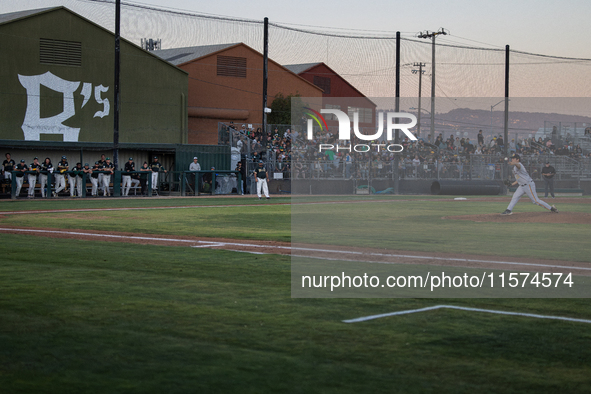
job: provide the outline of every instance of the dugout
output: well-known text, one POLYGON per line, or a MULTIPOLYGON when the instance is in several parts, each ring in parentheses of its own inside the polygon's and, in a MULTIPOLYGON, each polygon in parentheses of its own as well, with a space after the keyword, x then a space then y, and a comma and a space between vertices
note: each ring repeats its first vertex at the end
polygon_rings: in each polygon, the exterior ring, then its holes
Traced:
MULTIPOLYGON (((119 164, 117 169, 121 170, 131 156, 134 160, 137 170, 144 161, 151 163, 154 156, 158 156, 159 160, 168 172, 162 175, 162 185, 169 192, 175 191, 180 193, 180 174, 188 169, 193 157, 197 156, 203 169, 208 170, 214 166, 216 170, 225 171, 231 170, 230 146, 208 145, 161 144, 146 144, 120 143, 119 148, 119 164)), ((101 158, 102 154, 112 158, 113 152, 113 143, 55 142, 51 141, 4 141, 2 153, 9 152, 17 164, 23 158, 28 166, 32 162, 34 157, 38 157, 41 163, 48 156, 55 167, 62 156, 66 156, 71 168, 78 162, 92 165, 101 158)), ((3 198, 9 197, 9 184, 4 181, 0 194, 3 198)), ((113 177, 114 181, 121 178, 113 177)))
POLYGON ((500 195, 502 188, 498 181, 487 181, 475 180, 471 181, 453 180, 438 180, 431 183, 431 194, 436 195, 500 195))

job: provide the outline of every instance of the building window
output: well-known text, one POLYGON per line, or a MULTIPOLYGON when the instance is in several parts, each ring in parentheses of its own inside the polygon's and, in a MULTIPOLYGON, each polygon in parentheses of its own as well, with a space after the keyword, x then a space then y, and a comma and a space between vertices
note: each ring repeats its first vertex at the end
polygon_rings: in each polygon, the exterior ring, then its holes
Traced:
POLYGON ((247 63, 247 59, 242 57, 225 56, 219 55, 217 57, 217 76, 225 76, 242 78, 246 78, 247 63))
POLYGON ((40 61, 41 64, 59 65, 82 67, 82 53, 81 42, 67 41, 41 38, 39 47, 40 61))
POLYGON ((327 77, 314 76, 313 82, 314 84, 315 85, 323 90, 324 94, 330 94, 331 92, 331 78, 327 77))
MULTIPOLYGON (((338 119, 336 115, 332 114, 323 114, 323 115, 326 121, 331 120, 337 121, 338 119)), ((327 104, 325 105, 326 109, 333 109, 340 110, 342 106, 338 105, 327 104)))
POLYGON ((368 108, 348 107, 348 115, 351 121, 353 121, 353 117, 355 112, 359 112, 359 123, 372 123, 373 121, 373 110, 370 108, 368 108))

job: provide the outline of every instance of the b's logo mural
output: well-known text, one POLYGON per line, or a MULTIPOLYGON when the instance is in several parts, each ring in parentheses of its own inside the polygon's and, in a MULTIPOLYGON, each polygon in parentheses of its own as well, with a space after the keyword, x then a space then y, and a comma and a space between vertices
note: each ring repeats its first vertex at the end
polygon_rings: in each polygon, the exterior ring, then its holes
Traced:
MULTIPOLYGON (((67 81, 49 72, 44 74, 29 76, 18 75, 18 79, 27 92, 27 106, 24 120, 22 126, 25 141, 40 141, 40 134, 63 135, 63 142, 78 142, 80 128, 65 126, 64 122, 74 116, 76 112, 74 97, 74 93, 79 87, 82 81, 67 81), (41 86, 63 94, 63 112, 50 117, 41 118, 41 86)), ((94 117, 102 118, 110 114, 110 104, 108 99, 101 97, 102 93, 108 92, 109 88, 102 85, 94 86, 94 100, 99 104, 103 105, 103 110, 95 112, 94 117)), ((80 94, 84 99, 81 108, 86 105, 92 96, 93 87, 91 83, 84 82, 80 94)))

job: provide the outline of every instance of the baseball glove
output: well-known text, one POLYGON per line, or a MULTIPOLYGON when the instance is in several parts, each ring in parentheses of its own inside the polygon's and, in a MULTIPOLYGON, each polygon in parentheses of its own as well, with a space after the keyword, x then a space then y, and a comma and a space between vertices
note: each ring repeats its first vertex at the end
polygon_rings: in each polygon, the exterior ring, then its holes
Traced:
POLYGON ((512 186, 512 182, 513 183, 510 179, 506 179, 502 182, 508 187, 512 186))

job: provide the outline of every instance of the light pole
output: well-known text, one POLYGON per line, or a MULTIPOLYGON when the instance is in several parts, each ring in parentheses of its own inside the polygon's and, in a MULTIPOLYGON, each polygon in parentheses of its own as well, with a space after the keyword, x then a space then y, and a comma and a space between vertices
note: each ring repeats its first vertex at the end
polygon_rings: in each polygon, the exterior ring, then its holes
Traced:
POLYGON ((418 110, 417 132, 417 137, 420 136, 421 111, 420 110, 421 106, 422 84, 422 75, 426 72, 422 69, 425 65, 425 63, 415 63, 414 62, 413 67, 419 67, 419 69, 418 70, 414 69, 412 71, 413 74, 419 74, 419 85, 418 104, 419 112, 418 110))
POLYGON ((431 112, 425 109, 418 107, 420 108, 413 107, 409 107, 409 110, 417 110, 418 114, 417 119, 417 137, 419 137, 418 132, 419 129, 420 131, 420 119, 421 111, 425 111, 427 114, 431 115, 431 112))
POLYGON ((448 33, 441 27, 440 31, 434 32, 425 31, 418 34, 418 38, 432 38, 432 71, 431 102, 431 128, 429 136, 429 142, 431 142, 434 135, 434 125, 435 103, 435 55, 435 40, 438 35, 447 35, 448 33))
POLYGON ((491 106, 491 112, 490 121, 491 133, 493 133, 493 111, 494 107, 495 107, 500 104, 504 102, 505 102, 505 98, 497 103, 491 106))

